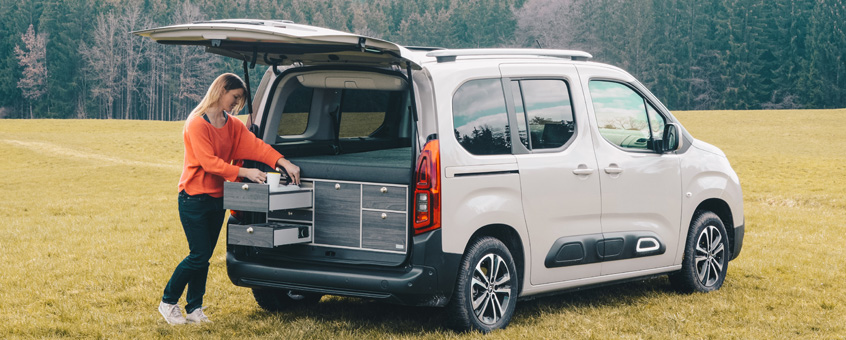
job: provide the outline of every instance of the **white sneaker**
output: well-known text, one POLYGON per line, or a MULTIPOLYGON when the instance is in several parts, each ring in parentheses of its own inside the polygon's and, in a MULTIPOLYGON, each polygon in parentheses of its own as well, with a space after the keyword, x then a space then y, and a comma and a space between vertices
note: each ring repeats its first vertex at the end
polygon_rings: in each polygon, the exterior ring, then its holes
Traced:
POLYGON ((204 323, 211 322, 208 317, 204 314, 203 309, 203 307, 201 307, 196 309, 187 315, 186 319, 188 323, 204 323))
POLYGON ((182 312, 179 306, 175 304, 168 304, 164 302, 161 302, 158 308, 159 311, 166 321, 167 323, 172 325, 185 324, 187 319, 182 315, 182 312))

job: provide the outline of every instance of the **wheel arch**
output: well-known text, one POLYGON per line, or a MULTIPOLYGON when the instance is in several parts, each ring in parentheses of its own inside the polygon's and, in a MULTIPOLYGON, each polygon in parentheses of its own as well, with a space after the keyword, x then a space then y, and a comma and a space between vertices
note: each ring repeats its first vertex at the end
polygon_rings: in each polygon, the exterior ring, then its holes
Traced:
MULTIPOLYGON (((693 217, 691 219, 691 224, 695 221, 696 217, 703 212, 708 211, 715 213, 723 223, 728 237, 729 238, 728 242, 731 254, 735 254, 735 232, 734 221, 731 209, 727 202, 721 199, 716 198, 712 198, 704 201, 699 204, 694 211, 693 217)), ((732 259, 734 256, 730 256, 732 259)))
POLYGON ((523 281, 525 277, 526 260, 525 251, 522 240, 518 232, 511 226, 503 224, 490 224, 478 229, 468 240, 464 252, 477 240, 484 237, 493 237, 504 243, 510 252, 514 260, 516 269, 519 276, 518 296, 522 293, 524 286, 523 281))

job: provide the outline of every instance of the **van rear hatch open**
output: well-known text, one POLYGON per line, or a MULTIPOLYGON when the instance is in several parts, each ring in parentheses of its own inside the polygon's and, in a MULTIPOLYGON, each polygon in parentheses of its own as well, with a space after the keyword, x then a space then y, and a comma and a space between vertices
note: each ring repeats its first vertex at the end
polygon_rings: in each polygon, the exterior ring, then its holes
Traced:
MULTIPOLYGON (((411 53, 403 47, 387 41, 329 29, 295 24, 289 21, 240 19, 236 20, 229 19, 168 26, 133 32, 134 34, 152 39, 163 44, 206 46, 208 52, 260 64, 283 66, 298 62, 304 65, 322 65, 343 63, 386 67, 392 65, 400 65, 409 60, 411 53)), ((411 61, 412 68, 419 69, 416 62, 411 61)))

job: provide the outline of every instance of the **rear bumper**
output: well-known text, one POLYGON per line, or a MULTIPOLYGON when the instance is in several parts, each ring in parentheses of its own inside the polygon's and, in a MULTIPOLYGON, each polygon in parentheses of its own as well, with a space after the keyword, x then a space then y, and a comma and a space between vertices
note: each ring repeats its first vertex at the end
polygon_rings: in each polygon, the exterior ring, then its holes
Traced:
POLYGON ((410 260, 407 265, 393 268, 386 268, 375 266, 282 261, 266 262, 240 260, 231 252, 227 252, 227 266, 229 278, 235 285, 254 288, 275 288, 344 296, 378 299, 398 304, 424 306, 444 306, 449 301, 454 285, 461 254, 445 254, 441 253, 440 230, 415 237, 410 260))
POLYGON ((734 243, 732 248, 732 252, 730 260, 736 259, 739 255, 741 251, 745 232, 745 224, 735 227, 734 234, 734 243))

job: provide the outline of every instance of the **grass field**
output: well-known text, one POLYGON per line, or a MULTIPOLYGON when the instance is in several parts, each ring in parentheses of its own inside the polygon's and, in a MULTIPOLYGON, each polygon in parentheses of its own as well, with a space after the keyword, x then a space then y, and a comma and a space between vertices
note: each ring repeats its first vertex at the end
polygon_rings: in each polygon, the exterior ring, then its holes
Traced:
MULTIPOLYGON (((0 120, 0 175, 0 218, 0 338, 186 338, 377 339, 482 338, 480 334, 456 334, 444 328, 442 309, 397 306, 355 299, 326 297, 315 307, 275 314, 266 313, 255 304, 249 290, 231 285, 226 274, 222 236, 211 264, 205 305, 213 324, 177 326, 166 325, 156 310, 163 287, 176 264, 187 254, 187 245, 176 214, 176 186, 182 162, 181 122, 70 120, 0 120)), ((746 237, 741 257, 731 263, 723 289, 715 293, 684 295, 672 291, 665 277, 520 302, 510 327, 484 337, 492 339, 542 338, 605 339, 846 339, 846 172, 846 110, 807 110, 803 111, 730 111, 680 112, 676 114, 694 136, 723 148, 740 176, 745 195, 746 237)))

